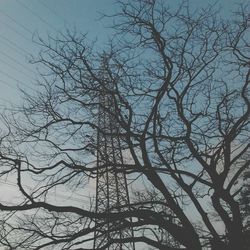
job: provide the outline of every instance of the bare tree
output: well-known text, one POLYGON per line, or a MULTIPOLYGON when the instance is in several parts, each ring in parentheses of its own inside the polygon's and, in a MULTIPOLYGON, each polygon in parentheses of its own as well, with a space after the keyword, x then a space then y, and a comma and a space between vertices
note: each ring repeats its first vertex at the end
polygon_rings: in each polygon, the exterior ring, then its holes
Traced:
POLYGON ((37 93, 24 93, 26 102, 12 118, 6 118, 10 134, 2 139, 1 178, 8 174, 16 175, 21 201, 13 205, 0 204, 3 214, 0 242, 11 249, 90 249, 94 231, 101 230, 94 221, 106 217, 106 213, 95 213, 90 202, 90 210, 82 206, 58 204, 52 197, 56 189, 62 187, 70 192, 84 189, 90 179, 95 179, 97 172, 95 161, 98 149, 96 139, 97 132, 104 133, 98 123, 99 96, 107 93, 114 99, 114 109, 107 110, 122 128, 116 136, 122 138, 122 152, 128 159, 117 167, 117 171, 125 172, 132 185, 144 179, 147 188, 134 192, 130 209, 114 212, 109 215, 117 230, 128 227, 134 227, 135 237, 120 239, 125 242, 142 242, 156 249, 187 249, 192 250, 205 249, 222 250, 247 249, 247 241, 243 231, 243 223, 238 198, 240 190, 236 183, 249 166, 249 116, 250 112, 249 89, 249 45, 246 40, 249 27, 249 19, 246 6, 242 6, 229 21, 220 19, 218 12, 211 7, 201 10, 191 10, 186 0, 176 9, 169 8, 164 1, 137 0, 133 1, 119 1, 120 11, 113 16, 116 34, 104 51, 98 51, 93 44, 88 43, 85 36, 70 32, 57 38, 50 38, 49 43, 39 39, 42 50, 36 63, 42 65, 41 79, 38 83, 37 93), (20 220, 15 224, 5 213, 13 211, 20 220), (121 219, 133 217, 132 221, 117 223, 121 219), (31 191, 23 183, 31 180, 31 191), (216 213, 217 223, 213 220, 216 213))

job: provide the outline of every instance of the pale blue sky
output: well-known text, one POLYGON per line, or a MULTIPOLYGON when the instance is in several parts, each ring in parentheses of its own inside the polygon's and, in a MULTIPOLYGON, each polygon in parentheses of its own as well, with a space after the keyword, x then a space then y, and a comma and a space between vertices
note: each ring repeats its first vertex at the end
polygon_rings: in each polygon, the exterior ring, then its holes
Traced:
MULTIPOLYGON (((108 25, 107 20, 97 20, 101 15, 97 12, 112 13, 115 9, 115 0, 0 0, 0 94, 0 113, 4 106, 9 108, 11 103, 21 102, 18 86, 27 89, 31 88, 35 80, 38 76, 35 73, 35 67, 29 64, 27 58, 28 53, 35 55, 39 52, 39 47, 32 42, 32 33, 37 32, 43 37, 48 33, 56 35, 57 31, 63 31, 65 26, 70 29, 75 26, 79 32, 85 33, 88 32, 91 39, 98 38, 98 45, 100 48, 105 41, 109 32, 104 26, 108 25)), ((243 3, 247 0, 219 0, 218 3, 222 8, 222 15, 230 15, 230 10, 234 9, 235 3, 243 3)), ((3 183, 0 183, 2 192, 6 196, 1 196, 3 200, 11 199, 11 194, 15 194, 13 187, 9 184, 3 188, 3 183)), ((213 0, 190 0, 190 4, 195 8, 205 6, 209 3, 217 2, 213 0)), ((164 0, 174 7, 180 0, 164 0)))
MULTIPOLYGON (((91 39, 98 38, 100 47, 105 40, 109 31, 104 28, 108 20, 97 20, 101 15, 97 12, 111 13, 116 9, 115 0, 0 0, 0 51, 1 55, 0 60, 0 105, 9 105, 8 102, 15 102, 21 99, 16 86, 28 88, 37 76, 32 72, 35 71, 34 66, 29 65, 25 54, 30 53, 35 55, 39 52, 39 47, 32 43, 32 33, 37 32, 43 37, 48 33, 57 34, 55 32, 64 30, 65 26, 69 28, 76 27, 78 31, 84 33, 88 32, 91 39)), ((247 0, 219 0, 218 3, 222 8, 223 15, 228 15, 233 7, 235 3, 243 3, 247 0)), ((203 0, 190 0, 190 4, 194 7, 201 7, 210 3, 214 3, 217 1, 203 0)), ((174 0, 166 0, 170 5, 175 6, 180 1, 174 0)))

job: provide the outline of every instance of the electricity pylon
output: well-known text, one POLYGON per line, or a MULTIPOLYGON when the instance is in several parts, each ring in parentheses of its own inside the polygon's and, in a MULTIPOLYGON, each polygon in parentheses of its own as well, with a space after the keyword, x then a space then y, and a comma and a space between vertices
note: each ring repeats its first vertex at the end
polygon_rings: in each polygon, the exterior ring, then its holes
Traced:
POLYGON ((96 213, 105 213, 105 218, 96 220, 95 225, 96 227, 94 235, 94 249, 102 248, 116 250, 130 249, 134 250, 135 248, 134 243, 126 243, 122 242, 122 239, 133 237, 133 229, 128 224, 133 220, 130 218, 121 218, 114 220, 110 217, 110 213, 120 212, 128 210, 130 206, 128 187, 125 172, 122 171, 123 162, 123 158, 121 144, 121 139, 119 135, 120 128, 115 115, 114 100, 112 95, 107 91, 104 88, 99 98, 98 128, 97 137, 97 171, 96 194, 96 213))

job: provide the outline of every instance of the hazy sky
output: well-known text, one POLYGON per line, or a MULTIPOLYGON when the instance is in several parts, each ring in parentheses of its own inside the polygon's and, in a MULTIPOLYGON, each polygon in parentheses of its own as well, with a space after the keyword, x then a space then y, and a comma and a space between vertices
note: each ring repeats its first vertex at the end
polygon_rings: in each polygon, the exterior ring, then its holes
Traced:
MULTIPOLYGON (((88 32, 91 39, 98 38, 98 45, 100 48, 108 36, 109 30, 104 28, 109 24, 104 20, 97 20, 100 16, 99 12, 110 13, 114 12, 116 7, 115 0, 0 0, 0 113, 4 106, 9 108, 11 103, 16 103, 21 101, 18 86, 27 89, 32 88, 33 84, 38 77, 35 66, 28 63, 28 55, 33 53, 34 57, 40 50, 38 46, 31 41, 34 34, 38 34, 42 37, 46 38, 47 34, 56 35, 59 31, 63 31, 66 27, 69 29, 76 27, 77 31, 84 33, 88 32)), ((234 8, 235 3, 243 3, 247 0, 219 0, 217 5, 222 7, 222 15, 229 15, 230 11, 234 8)), ((190 4, 195 8, 205 6, 209 3, 214 3, 217 1, 203 0, 190 0, 190 4)), ((7 200, 11 193, 14 194, 13 184, 5 184, 4 192, 5 196, 1 196, 3 200, 7 200)), ((174 7, 180 1, 174 0, 164 0, 174 7)), ((1 188, 4 183, 0 183, 1 188)))
MULTIPOLYGON (((20 94, 18 87, 26 89, 34 88, 34 82, 40 77, 36 72, 35 66, 28 63, 28 57, 30 53, 36 56, 40 49, 39 46, 32 42, 32 38, 34 34, 38 34, 42 37, 46 38, 47 34, 55 35, 60 31, 65 30, 65 27, 69 29, 76 27, 77 31, 84 33, 88 32, 90 39, 98 38, 98 46, 101 47, 104 43, 110 31, 104 27, 108 25, 108 20, 99 20, 100 16, 100 12, 107 13, 113 13, 117 7, 114 0, 0 0, 0 94, 0 113, 3 107, 10 107, 10 103, 21 102, 20 94)), ((244 3, 244 0, 219 0, 217 5, 222 7, 222 15, 229 15, 230 11, 234 8, 235 3, 244 3)), ((190 4, 195 8, 205 6, 209 3, 214 3, 217 1, 195 0, 190 0, 190 4)), ((175 0, 164 0, 174 7, 180 2, 175 0)))
MULTIPOLYGON (((49 34, 55 35, 59 31, 63 31, 66 27, 70 29, 75 26, 78 31, 84 33, 88 32, 91 39, 98 38, 100 47, 104 41, 109 31, 105 28, 105 20, 97 20, 100 16, 99 12, 112 13, 116 9, 115 0, 0 0, 0 92, 0 105, 5 105, 9 106, 8 102, 14 103, 20 100, 20 96, 18 90, 18 86, 25 88, 29 88, 38 76, 35 72, 35 66, 29 65, 27 55, 30 54, 36 55, 40 48, 32 42, 32 37, 35 33, 45 38, 49 34)), ((243 0, 219 0, 218 2, 222 7, 222 11, 223 15, 228 14, 233 7, 235 3, 247 2, 243 0)), ((190 0, 190 4, 195 7, 199 7, 204 6, 209 3, 214 3, 217 1, 195 0, 190 0)), ((169 0, 165 0, 172 6, 176 5, 179 1, 169 0)))
POLYGON ((101 38, 105 36, 103 25, 100 21, 96 21, 99 16, 98 11, 106 11, 113 8, 113 0, 99 0, 95 1, 91 0, 0 0, 0 87, 0 104, 6 104, 7 101, 14 102, 18 100, 19 96, 17 86, 28 88, 32 83, 38 77, 35 73, 35 66, 29 64, 27 56, 30 54, 36 55, 39 51, 39 47, 31 41, 34 34, 38 34, 45 38, 49 34, 54 35, 60 31, 63 31, 66 27, 70 29, 75 26, 79 32, 85 33, 89 32, 90 37, 93 38, 97 35, 101 38))
MULTIPOLYGON (((36 66, 28 63, 29 54, 36 56, 40 50, 39 46, 32 42, 32 37, 38 33, 41 37, 46 38, 48 34, 55 35, 66 28, 71 29, 75 27, 78 32, 84 33, 88 32, 90 39, 98 38, 98 46, 101 47, 105 42, 110 30, 104 27, 108 26, 108 20, 100 20, 100 12, 105 13, 113 13, 117 7, 114 0, 0 0, 0 94, 0 113, 6 107, 10 107, 12 103, 22 102, 21 96, 18 87, 26 89, 30 89, 34 88, 34 82, 40 77, 36 72, 36 66)), ((234 9, 235 3, 244 3, 244 0, 219 0, 217 4, 222 7, 222 15, 230 15, 230 11, 234 9)), ((190 4, 195 8, 199 8, 205 6, 209 3, 214 3, 217 1, 207 0, 190 0, 190 4)), ((174 7, 178 4, 179 0, 164 0, 174 7)), ((14 189, 10 184, 7 188, 14 189)))
MULTIPOLYGON (((78 32, 84 33, 88 32, 90 39, 98 38, 98 46, 101 47, 105 42, 110 31, 109 29, 105 28, 108 24, 108 20, 100 20, 100 12, 105 13, 113 13, 117 7, 114 0, 0 0, 0 94, 0 113, 6 107, 10 107, 12 103, 17 103, 22 101, 18 87, 26 89, 30 89, 34 88, 34 82, 40 77, 36 72, 36 66, 28 63, 29 54, 36 56, 40 50, 39 46, 32 42, 32 37, 38 33, 41 37, 46 38, 48 34, 55 35, 66 28, 71 29, 75 27, 78 32)), ((219 0, 218 3, 222 8, 222 15, 229 15, 230 11, 234 8, 235 3, 242 3, 247 1, 241 0, 219 0)), ((205 6, 209 3, 214 3, 217 1, 194 0, 190 0, 190 4, 195 8, 199 8, 205 6)), ((164 0, 174 7, 178 4, 178 0, 164 0)))

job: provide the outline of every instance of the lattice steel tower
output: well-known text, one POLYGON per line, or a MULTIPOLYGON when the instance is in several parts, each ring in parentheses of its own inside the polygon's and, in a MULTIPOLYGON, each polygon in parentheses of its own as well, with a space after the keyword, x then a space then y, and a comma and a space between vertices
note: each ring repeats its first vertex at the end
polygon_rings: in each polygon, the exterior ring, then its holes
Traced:
MULTIPOLYGON (((131 222, 131 218, 128 219, 120 218, 114 222, 109 216, 111 212, 115 212, 128 210, 130 206, 127 182, 125 173, 117 170, 123 165, 123 159, 121 145, 121 139, 118 134, 120 129, 115 115, 114 100, 112 94, 103 88, 99 97, 100 105, 99 103, 98 125, 99 129, 97 133, 97 171, 96 194, 96 213, 106 213, 105 219, 99 219, 95 221, 96 228, 94 236, 94 249, 97 249, 101 247, 105 247, 105 249, 119 250, 128 249, 135 249, 134 243, 129 243, 115 242, 116 240, 120 240, 124 238, 129 238, 133 237, 133 229, 128 226, 128 222, 131 222)), ((112 90, 112 86, 106 86, 107 88, 112 90)))

